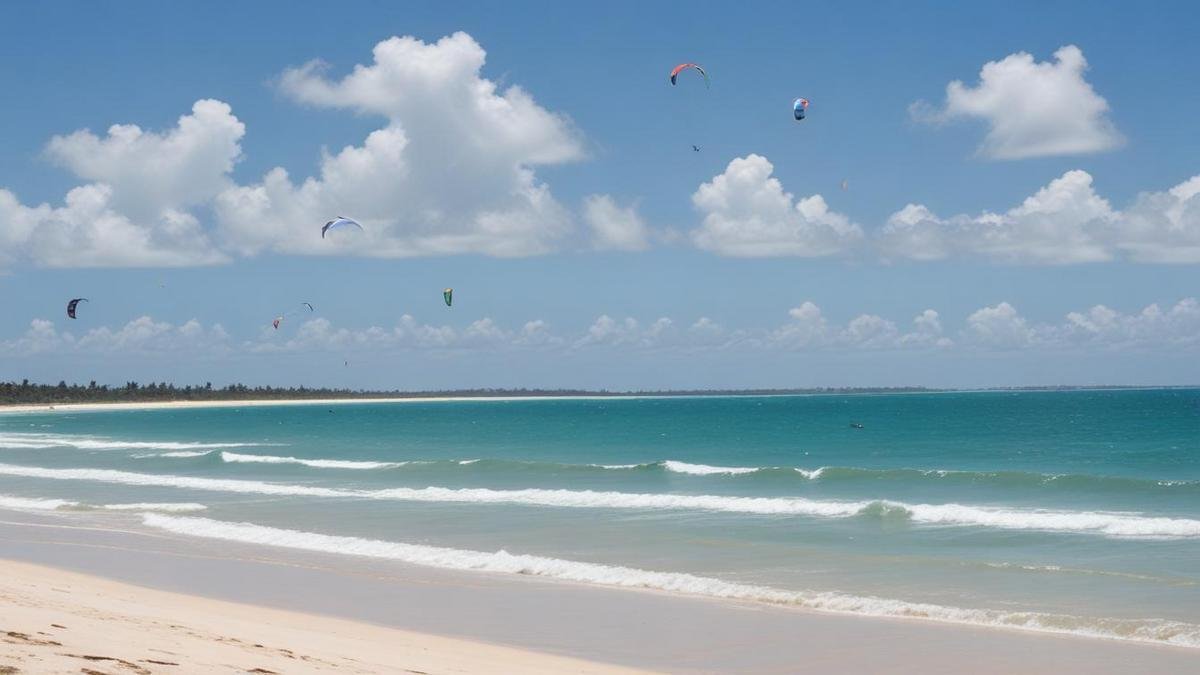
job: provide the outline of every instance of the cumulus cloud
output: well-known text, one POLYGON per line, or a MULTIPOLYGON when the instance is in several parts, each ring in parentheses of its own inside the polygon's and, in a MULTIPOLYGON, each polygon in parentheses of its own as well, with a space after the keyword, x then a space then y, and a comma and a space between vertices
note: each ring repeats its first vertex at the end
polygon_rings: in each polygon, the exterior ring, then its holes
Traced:
POLYGON ((1057 321, 1037 322, 1029 320, 1007 301, 985 306, 967 315, 950 339, 943 327, 943 317, 933 309, 922 310, 904 330, 895 319, 864 312, 843 322, 829 318, 817 304, 808 300, 787 311, 785 321, 773 328, 730 329, 705 316, 690 322, 663 316, 650 321, 601 315, 578 331, 558 334, 542 319, 531 320, 513 329, 485 316, 460 327, 423 323, 407 313, 389 327, 338 327, 324 317, 309 319, 290 329, 268 330, 254 338, 236 344, 219 324, 205 326, 195 319, 177 325, 143 316, 116 328, 98 327, 77 336, 44 319, 34 319, 22 335, 0 342, 0 357, 54 357, 65 354, 103 354, 164 355, 293 353, 367 351, 374 353, 398 351, 503 353, 519 350, 567 357, 583 350, 649 351, 656 353, 701 353, 721 350, 770 352, 971 350, 975 351, 1168 349, 1173 351, 1200 349, 1200 302, 1189 296, 1164 309, 1155 303, 1127 314, 1102 304, 1068 313, 1057 321))
POLYGON ((381 350, 431 350, 496 349, 512 347, 548 347, 561 344, 562 339, 552 334, 547 323, 541 320, 527 321, 518 331, 505 328, 490 318, 486 317, 473 321, 464 328, 422 323, 411 315, 404 314, 390 327, 371 326, 364 329, 352 329, 334 326, 327 318, 319 317, 302 322, 292 335, 272 331, 244 344, 244 348, 253 352, 294 352, 362 349, 381 350))
POLYGON ((386 117, 387 125, 369 135, 361 146, 349 146, 322 159, 319 175, 295 183, 283 168, 271 169, 258 184, 228 189, 217 198, 216 209, 224 235, 240 252, 248 254, 265 250, 305 254, 332 253, 394 257, 475 252, 503 257, 549 253, 570 230, 572 217, 534 173, 534 167, 577 160, 583 156, 582 144, 568 119, 538 106, 530 94, 515 84, 504 89, 481 75, 487 53, 471 36, 460 32, 430 44, 411 37, 393 37, 375 45, 373 64, 358 66, 341 80, 326 77, 327 66, 317 61, 285 72, 280 81, 282 92, 303 103, 386 117), (367 231, 327 242, 312 236, 320 221, 341 214, 356 218, 367 231))
POLYGON ((901 331, 894 322, 874 314, 860 314, 841 326, 829 321, 819 306, 809 300, 788 311, 789 319, 782 325, 770 331, 759 342, 767 347, 794 350, 818 348, 842 348, 887 349, 905 347, 948 346, 949 341, 941 337, 941 326, 937 311, 927 309, 913 320, 914 330, 906 333, 901 331))
POLYGON ((1200 263, 1200 176, 1194 177, 1167 191, 1142 194, 1128 210, 1119 211, 1095 191, 1091 174, 1075 169, 1054 180, 1019 205, 1003 213, 984 212, 976 216, 958 215, 943 219, 921 204, 910 204, 890 216, 875 242, 885 257, 936 260, 959 256, 979 256, 1008 263, 1065 264, 1108 261, 1120 257, 1151 263, 1200 263))
POLYGON ((133 124, 114 124, 105 137, 99 137, 87 130, 76 131, 68 136, 53 136, 46 149, 47 155, 80 178, 109 186, 113 192, 112 208, 136 220, 154 219, 164 211, 204 203, 231 184, 228 176, 241 154, 240 142, 246 127, 233 115, 230 105, 216 100, 199 100, 193 106, 191 114, 180 117, 175 128, 162 133, 148 132, 133 124))
POLYGON ((942 122, 963 118, 977 118, 987 122, 989 130, 978 150, 982 156, 1008 160, 1047 156, 1074 155, 1109 150, 1123 144, 1123 139, 1108 116, 1109 105, 1084 78, 1087 62, 1081 50, 1072 44, 1056 50, 1053 62, 1037 62, 1031 54, 1019 52, 985 64, 980 71, 979 84, 973 88, 957 80, 947 84, 945 104, 938 110, 923 102, 915 103, 909 110, 919 121, 942 122))
POLYGON ((114 329, 106 326, 90 329, 78 338, 68 331, 59 331, 53 322, 45 319, 34 319, 25 333, 18 338, 0 343, 0 355, 26 356, 44 353, 87 353, 102 354, 125 353, 135 354, 220 352, 227 349, 228 335, 220 324, 205 326, 195 319, 176 325, 142 316, 114 329))
POLYGON ((967 317, 964 336, 969 342, 980 345, 1003 348, 1016 348, 1028 346, 1036 340, 1037 334, 1011 304, 1002 301, 998 305, 981 308, 967 317))
POLYGON ((645 326, 631 316, 621 320, 617 320, 607 315, 601 315, 589 327, 584 335, 576 340, 573 346, 577 348, 593 345, 653 347, 662 345, 667 339, 674 337, 677 333, 674 323, 671 319, 664 317, 658 319, 645 326))
POLYGON ((191 208, 204 203, 230 184, 228 175, 241 153, 239 143, 245 129, 227 104, 212 99, 196 101, 190 114, 182 116, 174 129, 159 133, 144 131, 136 125, 113 125, 103 138, 85 130, 53 138, 47 146, 47 155, 82 179, 94 181, 69 190, 62 205, 23 206, 15 194, 0 188, 0 239, 5 245, 4 258, 9 261, 26 255, 39 264, 55 267, 166 267, 213 264, 227 261, 227 257, 217 250, 191 208))
POLYGON ((731 161, 723 173, 702 184, 692 196, 693 204, 703 217, 701 226, 691 233, 693 242, 700 248, 724 255, 747 257, 787 256, 808 257, 826 256, 846 251, 858 244, 863 237, 862 229, 843 215, 831 210, 819 194, 797 200, 772 175, 774 167, 765 157, 753 154, 731 161))
POLYGON ((592 231, 591 241, 594 248, 601 250, 643 251, 649 247, 649 234, 646 225, 634 206, 621 207, 608 195, 599 194, 586 196, 583 206, 583 218, 592 231))

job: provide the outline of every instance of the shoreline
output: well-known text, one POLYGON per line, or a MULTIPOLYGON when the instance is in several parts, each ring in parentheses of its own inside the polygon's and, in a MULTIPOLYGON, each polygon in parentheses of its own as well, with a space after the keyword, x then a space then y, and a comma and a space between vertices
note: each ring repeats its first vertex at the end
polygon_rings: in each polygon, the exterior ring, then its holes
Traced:
MULTIPOLYGON (((355 560, 331 553, 308 553, 115 527, 122 519, 80 519, 9 512, 0 521, 0 538, 7 542, 4 558, 169 593, 161 610, 173 617, 186 616, 193 598, 234 601, 248 612, 246 636, 259 630, 255 623, 278 609, 303 615, 307 626, 323 625, 325 618, 424 636, 442 636, 476 645, 507 645, 518 652, 571 657, 600 670, 608 664, 670 672, 794 672, 798 658, 815 671, 944 673, 1181 672, 1200 670, 1200 654, 1189 648, 889 618, 842 615, 744 602, 612 589, 526 577, 431 569, 384 561, 355 560), (862 649, 862 644, 885 645, 883 649, 862 649)), ((542 671, 492 661, 466 672, 561 672, 560 668, 542 671)), ((0 628, 35 635, 6 617, 0 628)), ((6 562, 0 561, 0 577, 8 577, 6 562)), ((175 639, 168 634, 154 634, 153 640, 175 639)), ((124 644, 116 637, 99 644, 124 644)), ((280 645, 296 650, 281 637, 280 645)))
POLYGON ((351 673, 396 672, 554 673, 569 672, 602 675, 633 675, 643 671, 521 649, 397 629, 331 617, 282 610, 148 588, 42 565, 0 559, 0 601, 5 605, 0 643, 0 672, 101 672, 85 668, 90 665, 115 667, 141 674, 184 670, 273 673, 304 671, 351 673))
POLYGON ((34 403, 0 404, 0 415, 26 413, 167 410, 243 407, 264 407, 372 404, 485 402, 554 401, 580 401, 721 398, 771 398, 845 396, 899 396, 998 393, 1020 393, 1176 390, 1200 389, 1200 385, 1125 386, 1067 387, 1056 388, 1034 387, 1027 388, 933 389, 918 391, 850 391, 767 393, 636 393, 557 395, 429 396, 272 399, 233 399, 68 403, 34 403))

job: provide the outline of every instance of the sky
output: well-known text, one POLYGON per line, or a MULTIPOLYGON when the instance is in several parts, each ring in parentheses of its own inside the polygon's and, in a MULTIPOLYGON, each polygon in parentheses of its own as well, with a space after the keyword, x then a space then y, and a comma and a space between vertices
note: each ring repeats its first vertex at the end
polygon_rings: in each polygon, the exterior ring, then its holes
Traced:
POLYGON ((0 6, 0 84, 9 103, 0 109, 0 380, 206 382, 363 388, 560 387, 635 389, 921 385, 943 387, 1200 383, 1200 143, 1196 3, 940 3, 345 3, 45 3, 0 6), (321 225, 341 214, 363 223, 321 238, 321 225), (672 87, 667 74, 685 61, 703 65, 712 84, 689 68, 672 87), (86 296, 74 321, 65 315, 66 300, 86 296), (792 118, 797 97, 811 101, 805 121, 792 118), (454 306, 442 304, 443 287, 455 288, 454 306))

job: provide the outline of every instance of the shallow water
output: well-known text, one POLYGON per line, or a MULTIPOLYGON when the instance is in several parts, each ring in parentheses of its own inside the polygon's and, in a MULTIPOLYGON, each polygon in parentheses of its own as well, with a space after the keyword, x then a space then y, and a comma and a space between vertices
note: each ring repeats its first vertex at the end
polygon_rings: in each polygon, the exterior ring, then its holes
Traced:
POLYGON ((0 416, 0 507, 96 517, 113 509, 142 514, 142 526, 190 535, 348 554, 439 567, 534 574, 604 585, 634 586, 869 614, 911 616, 1200 646, 1200 390, 1106 391, 448 402, 16 414, 0 416))

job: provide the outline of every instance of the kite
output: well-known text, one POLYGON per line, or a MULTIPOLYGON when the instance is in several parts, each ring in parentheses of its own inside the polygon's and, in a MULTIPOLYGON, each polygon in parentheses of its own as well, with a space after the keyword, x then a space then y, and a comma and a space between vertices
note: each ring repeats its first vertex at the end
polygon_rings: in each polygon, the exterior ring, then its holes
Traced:
POLYGON ((677 77, 682 70, 689 68, 697 70, 703 77, 707 88, 710 84, 709 77, 704 69, 700 65, 693 63, 684 63, 674 67, 670 73, 670 81, 673 86, 677 84, 677 77))
POLYGON ((70 319, 76 319, 76 311, 77 305, 81 302, 89 302, 88 298, 77 298, 69 300, 67 307, 67 314, 70 319))
POLYGON ((443 292, 443 297, 445 303, 448 307, 452 305, 453 293, 453 288, 446 288, 443 292))
POLYGON ((321 235, 324 240, 326 233, 330 230, 350 226, 356 227, 361 231, 363 230, 362 226, 356 221, 339 215, 337 218, 326 223, 321 230, 321 235))
POLYGON ((809 101, 804 98, 797 98, 794 103, 794 115, 796 122, 805 119, 806 114, 806 110, 809 105, 809 101))

